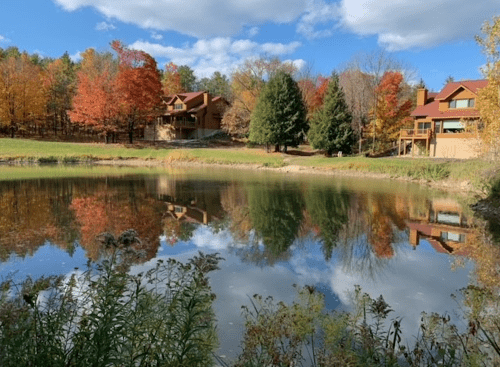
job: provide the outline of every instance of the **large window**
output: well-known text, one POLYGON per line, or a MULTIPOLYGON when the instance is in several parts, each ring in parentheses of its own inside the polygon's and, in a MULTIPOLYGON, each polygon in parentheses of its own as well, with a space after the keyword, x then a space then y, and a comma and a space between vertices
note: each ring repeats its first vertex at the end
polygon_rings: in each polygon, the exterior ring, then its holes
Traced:
POLYGON ((471 108, 475 106, 475 100, 473 99, 455 99, 457 100, 453 100, 449 101, 449 108, 471 108))
POLYGON ((182 110, 183 108, 183 104, 181 103, 177 103, 174 105, 174 109, 177 110, 182 110))
POLYGON ((457 133, 464 132, 465 128, 464 127, 460 122, 459 120, 446 120, 444 121, 443 122, 443 133, 457 133))

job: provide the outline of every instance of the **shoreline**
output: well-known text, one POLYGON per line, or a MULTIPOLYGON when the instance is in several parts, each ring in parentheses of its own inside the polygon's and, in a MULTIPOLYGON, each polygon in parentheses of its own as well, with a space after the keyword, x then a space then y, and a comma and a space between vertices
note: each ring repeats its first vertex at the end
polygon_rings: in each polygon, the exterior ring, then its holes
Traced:
POLYGON ((106 159, 94 160, 91 164, 98 165, 136 167, 212 167, 232 169, 257 170, 265 170, 275 172, 298 174, 312 174, 332 176, 338 176, 360 178, 387 179, 405 182, 410 182, 428 186, 436 189, 440 189, 444 191, 460 193, 482 197, 485 195, 475 188, 469 181, 456 181, 448 179, 435 181, 423 179, 414 179, 410 177, 401 176, 397 176, 385 173, 370 172, 354 170, 348 170, 308 167, 296 165, 289 165, 281 167, 270 167, 260 164, 255 164, 233 163, 229 164, 209 163, 198 161, 186 161, 180 160, 164 161, 152 159, 121 159, 120 160, 106 159))

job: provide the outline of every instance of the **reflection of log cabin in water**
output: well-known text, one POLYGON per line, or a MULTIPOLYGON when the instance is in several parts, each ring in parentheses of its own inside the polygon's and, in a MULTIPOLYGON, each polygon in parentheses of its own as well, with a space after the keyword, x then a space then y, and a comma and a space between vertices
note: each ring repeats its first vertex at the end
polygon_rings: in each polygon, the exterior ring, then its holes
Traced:
POLYGON ((410 207, 409 219, 407 223, 410 230, 409 242, 415 248, 419 245, 421 237, 426 239, 433 247, 437 252, 461 255, 466 255, 463 246, 467 240, 467 236, 471 233, 467 219, 463 214, 462 207, 455 201, 451 199, 435 199, 427 206, 427 210, 423 212, 410 207))
POLYGON ((171 202, 167 203, 167 213, 177 220, 179 221, 183 220, 189 222, 204 224, 206 225, 212 220, 212 216, 205 210, 196 207, 196 201, 194 200, 188 205, 183 205, 183 203, 179 203, 171 202))

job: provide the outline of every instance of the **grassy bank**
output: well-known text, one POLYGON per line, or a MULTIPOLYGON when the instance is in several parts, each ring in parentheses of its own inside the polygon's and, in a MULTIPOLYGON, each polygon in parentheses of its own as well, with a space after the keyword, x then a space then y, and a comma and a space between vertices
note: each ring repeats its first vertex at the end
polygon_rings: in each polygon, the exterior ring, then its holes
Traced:
POLYGON ((47 142, 18 139, 0 139, 0 160, 11 162, 55 163, 88 162, 99 160, 125 160, 136 159, 167 164, 178 162, 189 162, 228 165, 240 164, 276 168, 287 166, 297 166, 303 169, 311 169, 323 171, 351 171, 374 174, 385 174, 391 177, 404 177, 418 180, 460 182, 468 181, 476 190, 488 192, 488 185, 499 170, 498 163, 476 159, 463 161, 453 160, 415 158, 375 158, 356 157, 328 158, 317 155, 307 156, 279 153, 266 153, 262 148, 193 148, 171 149, 152 147, 94 144, 47 142))

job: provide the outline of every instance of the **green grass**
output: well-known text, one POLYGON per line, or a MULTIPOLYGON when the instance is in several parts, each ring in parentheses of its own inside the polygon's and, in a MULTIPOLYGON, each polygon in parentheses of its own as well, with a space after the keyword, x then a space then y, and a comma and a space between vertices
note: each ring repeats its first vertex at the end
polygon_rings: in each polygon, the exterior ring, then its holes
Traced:
POLYGON ((172 149, 131 147, 116 145, 49 142, 20 139, 11 139, 5 138, 0 140, 0 160, 40 163, 70 163, 85 162, 90 163, 95 160, 109 159, 118 160, 132 159, 157 160, 164 163, 185 162, 191 162, 212 163, 225 165, 244 164, 253 164, 269 167, 282 167, 286 165, 295 165, 323 170, 349 170, 353 171, 388 174, 392 177, 407 177, 432 181, 437 181, 447 179, 458 181, 469 181, 478 190, 485 191, 498 170, 499 164, 478 159, 458 161, 448 161, 428 159, 394 158, 379 158, 353 157, 329 158, 322 156, 296 156, 277 153, 268 154, 261 148, 196 148, 172 149))

